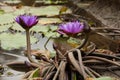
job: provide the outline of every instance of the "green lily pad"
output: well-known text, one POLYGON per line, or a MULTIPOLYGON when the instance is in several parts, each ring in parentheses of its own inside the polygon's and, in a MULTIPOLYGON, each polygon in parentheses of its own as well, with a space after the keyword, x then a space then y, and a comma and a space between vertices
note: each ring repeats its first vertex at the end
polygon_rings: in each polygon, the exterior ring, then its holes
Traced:
POLYGON ((49 37, 54 38, 59 37, 61 35, 59 33, 55 32, 48 32, 44 33, 45 36, 49 38, 49 37))
MULTIPOLYGON (((27 12, 30 13, 34 15, 40 16, 44 15, 42 16, 50 16, 59 15, 59 12, 62 6, 43 6, 45 7, 32 8, 27 12)), ((68 9, 67 13, 71 13, 71 11, 72 10, 68 9)))
POLYGON ((2 14, 14 12, 15 10, 15 8, 10 6, 4 5, 5 6, 1 6, 0 15, 2 12, 2 14))
POLYGON ((55 38, 60 36, 61 35, 54 30, 57 30, 57 26, 54 26, 50 25, 52 26, 48 25, 50 26, 46 25, 41 26, 43 25, 39 26, 35 26, 29 31, 39 32, 43 33, 45 36, 49 38, 50 37, 55 38))
POLYGON ((18 15, 30 13, 28 12, 31 8, 32 7, 25 6, 19 9, 16 9, 13 13, 13 15, 17 16, 18 15))
POLYGON ((0 15, 5 13, 5 11, 1 9, 0 10, 0 15))
POLYGON ((14 23, 14 25, 13 23, 11 29, 13 30, 20 31, 24 32, 25 31, 18 23, 14 23))
MULTIPOLYGON (((48 32, 50 28, 48 25, 41 25, 39 24, 34 26, 29 30, 32 32, 37 32, 35 33, 43 32, 41 33, 48 32)), ((18 31, 20 31, 24 32, 25 30, 18 24, 16 23, 12 25, 11 29, 18 31)))
MULTIPOLYGON (((19 33, 12 34, 8 33, 2 33, 0 36, 1 47, 6 50, 9 50, 18 49, 22 47, 25 47, 26 45, 26 36, 19 33)), ((31 37, 31 43, 34 43, 38 40, 32 36, 31 37)))
POLYGON ((50 0, 46 1, 47 0, 43 1, 45 4, 56 4, 63 3, 67 3, 67 0, 55 0, 57 1, 53 0, 50 0))
POLYGON ((4 25, 0 26, 0 32, 3 32, 8 30, 8 28, 9 28, 13 25, 4 25))
POLYGON ((33 27, 29 30, 31 31, 38 32, 42 32, 42 33, 50 31, 49 30, 49 26, 45 25, 37 25, 33 27))
POLYGON ((44 34, 45 36, 49 38, 50 37, 55 38, 60 36, 60 34, 54 31, 57 30, 57 26, 52 26, 48 25, 50 26, 46 25, 39 25, 41 26, 38 25, 36 26, 34 26, 30 31, 36 32, 40 32, 44 34))
POLYGON ((57 23, 61 23, 62 21, 58 18, 41 18, 39 21, 40 24, 50 24, 57 23))
POLYGON ((2 14, 4 15, 0 15, 0 23, 1 25, 8 24, 14 22, 14 16, 11 14, 2 14))

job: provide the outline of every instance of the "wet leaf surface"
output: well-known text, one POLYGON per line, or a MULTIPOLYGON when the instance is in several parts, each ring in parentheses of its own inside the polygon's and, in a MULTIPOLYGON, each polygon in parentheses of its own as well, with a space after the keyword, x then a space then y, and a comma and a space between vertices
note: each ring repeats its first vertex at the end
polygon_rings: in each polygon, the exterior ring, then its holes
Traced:
MULTIPOLYGON (((50 51, 46 50, 31 50, 31 54, 35 56, 36 58, 41 59, 42 57, 42 56, 48 59, 50 59, 51 55, 50 57, 50 51)), ((27 54, 25 50, 24 53, 25 54, 27 54)))

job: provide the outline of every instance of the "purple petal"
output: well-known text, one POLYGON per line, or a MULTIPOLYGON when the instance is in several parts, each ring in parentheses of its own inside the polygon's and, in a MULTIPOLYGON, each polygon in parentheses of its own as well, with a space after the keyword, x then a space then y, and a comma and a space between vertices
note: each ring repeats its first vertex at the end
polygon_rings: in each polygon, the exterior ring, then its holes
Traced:
POLYGON ((38 23, 37 17, 33 16, 28 20, 29 26, 32 26, 38 23))
POLYGON ((18 16, 15 20, 18 24, 20 24, 23 28, 28 29, 37 24, 38 22, 38 20, 36 16, 26 15, 22 15, 18 16))
POLYGON ((61 34, 66 34, 61 30, 57 30, 57 32, 61 34))
POLYGON ((20 23, 19 17, 18 17, 14 20, 18 23, 20 23))
POLYGON ((59 27, 59 30, 58 30, 60 34, 64 34, 62 33, 67 34, 69 34, 67 35, 72 34, 76 34, 83 31, 84 26, 83 23, 77 22, 79 21, 75 21, 73 22, 69 22, 65 24, 61 24, 59 27))

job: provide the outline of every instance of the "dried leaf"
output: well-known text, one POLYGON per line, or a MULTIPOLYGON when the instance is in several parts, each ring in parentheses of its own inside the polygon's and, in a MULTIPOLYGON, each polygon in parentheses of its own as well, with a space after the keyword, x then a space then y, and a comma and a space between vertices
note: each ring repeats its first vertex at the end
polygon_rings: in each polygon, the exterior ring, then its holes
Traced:
POLYGON ((94 80, 94 78, 88 78, 85 80, 94 80))
MULTIPOLYGON (((31 50, 31 54, 37 57, 39 57, 44 56, 45 58, 50 59, 50 52, 47 50, 31 50)), ((23 52, 26 54, 26 51, 23 52)))
POLYGON ((100 53, 112 55, 115 54, 115 53, 109 50, 103 49, 96 49, 95 52, 100 53))

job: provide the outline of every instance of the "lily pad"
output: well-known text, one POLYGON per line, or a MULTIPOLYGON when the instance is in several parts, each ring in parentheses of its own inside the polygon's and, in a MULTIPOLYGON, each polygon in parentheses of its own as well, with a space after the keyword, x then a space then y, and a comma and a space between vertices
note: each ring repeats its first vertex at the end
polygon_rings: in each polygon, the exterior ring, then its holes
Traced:
POLYGON ((53 25, 49 26, 51 25, 47 26, 49 25, 44 25, 42 26, 36 26, 31 29, 31 31, 40 32, 44 34, 44 36, 48 37, 49 38, 50 37, 55 38, 60 36, 61 35, 54 30, 57 30, 57 26, 51 26, 53 25))
POLYGON ((14 21, 14 17, 13 14, 2 14, 4 15, 0 15, 0 23, 1 25, 6 24, 12 23, 14 21))
POLYGON ((13 15, 17 15, 16 16, 21 14, 25 14, 30 13, 28 11, 32 8, 30 7, 25 6, 23 7, 19 8, 21 9, 16 9, 13 14, 13 15))
POLYGON ((63 0, 62 2, 62 0, 58 0, 54 1, 55 0, 51 0, 45 1, 47 0, 43 1, 45 0, 42 1, 46 4, 56 4, 63 3, 67 3, 67 0, 63 0))
POLYGON ((13 23, 11 29, 13 30, 20 31, 24 32, 25 31, 18 23, 14 23, 14 25, 13 23))
POLYGON ((39 21, 40 24, 50 24, 57 23, 61 23, 62 21, 58 18, 41 18, 39 21))
POLYGON ((1 6, 0 14, 3 13, 1 14, 5 13, 9 13, 15 11, 15 8, 10 6, 4 5, 5 6, 1 6))
POLYGON ((0 32, 3 32, 8 30, 8 28, 9 28, 13 25, 4 25, 0 26, 0 32))
POLYGON ((50 37, 55 38, 60 36, 60 34, 56 32, 47 32, 43 34, 45 35, 45 36, 49 38, 50 37))
MULTIPOLYGON (((30 31, 34 32, 38 32, 36 33, 41 32, 47 32, 49 29, 49 27, 45 25, 35 25, 37 26, 33 26, 30 30, 30 31)), ((25 31, 18 23, 14 23, 11 28, 11 29, 15 31, 19 31, 24 32, 25 31)))
POLYGON ((49 31, 49 26, 45 25, 37 25, 33 27, 32 27, 30 31, 37 32, 44 32, 42 33, 47 32, 49 31))
POLYGON ((0 15, 5 13, 5 11, 1 9, 0 10, 0 15))
POLYGON ((29 31, 38 32, 40 32, 44 34, 45 36, 49 38, 50 37, 55 38, 60 36, 60 34, 54 31, 57 30, 57 26, 53 26, 51 25, 52 26, 48 25, 50 26, 46 25, 37 26, 39 25, 35 26, 29 31))
MULTIPOLYGON (((26 36, 19 33, 14 34, 6 33, 2 33, 0 36, 1 46, 3 49, 8 50, 18 49, 22 47, 25 47, 26 45, 26 36)), ((31 43, 34 43, 38 40, 32 36, 31 37, 31 43)))
MULTIPOLYGON (((59 12, 62 6, 43 6, 45 7, 32 8, 27 12, 30 13, 34 15, 40 16, 44 15, 42 16, 50 16, 59 15, 59 12)), ((71 11, 72 10, 68 9, 67 13, 71 13, 71 11)))

